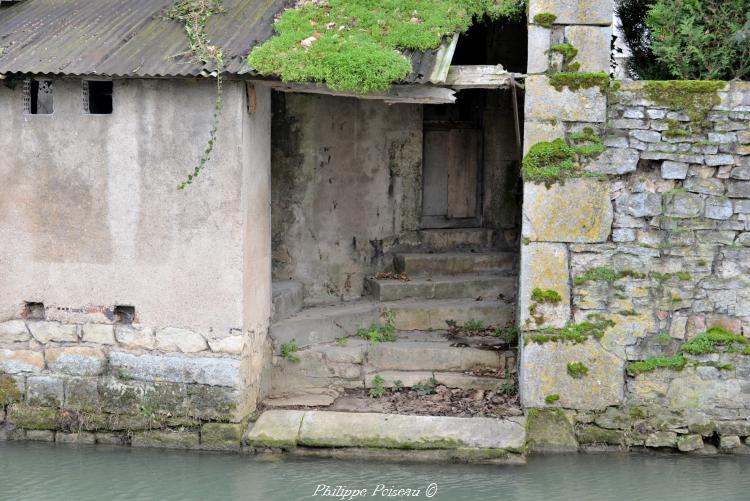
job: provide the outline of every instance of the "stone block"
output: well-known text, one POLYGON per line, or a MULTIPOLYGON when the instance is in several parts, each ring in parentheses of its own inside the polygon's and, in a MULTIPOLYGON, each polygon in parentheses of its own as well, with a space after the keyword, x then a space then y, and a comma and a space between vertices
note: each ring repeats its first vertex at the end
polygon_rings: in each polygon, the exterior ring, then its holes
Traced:
POLYGON ((99 408, 99 399, 98 382, 97 378, 80 378, 74 377, 66 380, 65 387, 64 403, 66 409, 77 410, 89 410, 99 408))
POLYGON ((45 365, 43 353, 30 350, 16 350, 2 349, 0 352, 0 371, 10 374, 39 373, 44 369, 45 365))
POLYGON ((29 430, 45 429, 50 430, 56 430, 59 426, 59 419, 58 410, 54 408, 32 406, 25 404, 18 403, 10 406, 8 410, 7 419, 17 427, 29 430))
POLYGON ((702 215, 704 208, 704 199, 699 195, 691 193, 679 193, 666 195, 666 208, 665 215, 677 218, 694 218, 702 215))
POLYGON ((79 444, 92 445, 96 443, 96 436, 94 433, 83 431, 78 432, 70 433, 61 432, 57 432, 54 440, 58 443, 73 444, 79 444))
POLYGON ((149 350, 153 349, 155 345, 155 341, 153 329, 147 328, 136 329, 130 326, 117 326, 115 332, 116 339, 119 343, 128 348, 139 348, 149 350))
POLYGON ((564 326, 570 320, 570 296, 568 252, 565 244, 541 243, 530 243, 521 247, 521 266, 519 292, 519 320, 522 326, 526 329, 540 328, 545 326, 558 327, 564 326), (535 320, 531 318, 529 309, 532 305, 531 295, 534 288, 545 290, 555 290, 561 297, 561 301, 556 304, 544 304, 544 325, 536 325, 535 320))
POLYGON ((617 201, 618 210, 622 210, 630 216, 637 218, 656 216, 662 214, 662 195, 655 193, 645 192, 639 193, 631 193, 619 198, 617 201))
POLYGON ((61 378, 49 376, 31 376, 27 378, 26 387, 26 393, 27 401, 30 405, 41 406, 60 407, 63 402, 63 381, 61 378))
POLYGON ((299 432, 305 412, 296 410, 268 410, 263 412, 256 422, 251 424, 250 428, 245 440, 247 444, 252 447, 269 448, 279 448, 288 449, 296 447, 299 437, 299 432))
POLYGON ((244 338, 240 335, 233 335, 221 338, 208 339, 208 345, 212 352, 219 353, 235 354, 237 355, 241 354, 244 346, 244 338))
POLYGON ((59 342, 78 342, 77 329, 77 325, 63 324, 57 322, 35 321, 27 324, 32 336, 39 342, 44 344, 52 341, 59 342))
POLYGON ((724 183, 720 179, 712 178, 706 178, 704 179, 696 177, 690 177, 685 182, 683 186, 687 191, 695 193, 711 195, 723 195, 725 191, 724 183))
POLYGON ((727 195, 731 198, 750 198, 750 181, 737 181, 733 182, 728 182, 728 191, 727 195))
POLYGON ((552 141, 558 138, 564 137, 565 131, 562 123, 558 121, 553 122, 545 121, 535 121, 527 120, 524 124, 524 155, 526 155, 531 147, 538 143, 548 141, 552 141))
POLYGON ((599 445, 603 444, 621 446, 626 444, 627 440, 627 436, 626 432, 619 430, 607 429, 596 426, 581 426, 576 428, 576 438, 581 445, 599 445))
POLYGON ((29 441, 48 442, 55 442, 55 432, 50 430, 27 430, 25 438, 29 441))
POLYGON ((45 350, 45 355, 49 369, 52 371, 75 376, 94 376, 102 373, 106 363, 106 359, 104 354, 100 349, 86 346, 71 346, 67 347, 50 347, 45 350))
POLYGON ((705 155, 705 165, 716 167, 714 166, 732 165, 735 163, 734 156, 730 154, 720 154, 716 155, 705 155))
POLYGON ((549 64, 549 51, 551 44, 551 30, 540 26, 530 24, 528 27, 528 61, 527 74, 542 73, 547 71, 549 64))
POLYGON ((85 342, 108 345, 112 345, 115 344, 114 328, 113 325, 105 324, 85 324, 82 328, 82 341, 85 342))
POLYGON ((740 437, 735 435, 725 435, 720 437, 720 442, 719 446, 720 450, 727 451, 731 451, 731 450, 739 448, 741 444, 740 437))
POLYGON ((646 438, 645 443, 646 447, 656 448, 667 447, 677 447, 677 435, 675 432, 665 431, 658 431, 649 434, 646 438))
POLYGON ((677 438, 677 447, 680 451, 687 452, 696 450, 700 449, 704 447, 703 439, 700 434, 689 434, 687 435, 682 435, 677 438))
POLYGON ((732 179, 745 180, 750 180, 750 163, 747 165, 742 165, 732 168, 730 176, 732 179))
POLYGON ((138 447, 176 449, 198 449, 200 445, 199 432, 171 430, 149 430, 132 434, 131 443, 132 447, 138 447))
POLYGON ((172 352, 193 353, 207 350, 208 346, 205 339, 199 334, 189 330, 169 327, 160 330, 156 334, 156 348, 161 351, 172 352))
POLYGON ((580 63, 580 71, 589 72, 609 71, 610 59, 610 52, 609 48, 611 43, 612 31, 611 26, 593 26, 575 25, 565 27, 565 37, 568 43, 569 43, 579 50, 575 61, 580 63))
POLYGON ((721 197, 712 197, 707 198, 705 202, 705 217, 710 219, 719 220, 725 220, 731 218, 734 212, 732 202, 730 199, 721 197))
POLYGON ((166 382, 193 383, 239 388, 241 384, 240 371, 240 361, 232 358, 141 355, 115 351, 110 354, 110 364, 114 367, 121 367, 126 370, 130 377, 147 381, 161 380, 166 382))
POLYGON ((557 405, 569 409, 588 410, 601 409, 622 404, 624 390, 624 360, 602 347, 596 340, 589 340, 583 343, 575 344, 568 342, 548 342, 541 344, 530 342, 521 348, 520 391, 523 407, 546 407, 545 396, 556 394, 560 396, 557 405), (580 362, 588 368, 588 374, 581 378, 572 378, 567 371, 568 362, 580 362))
POLYGON ((11 342, 21 342, 28 341, 31 337, 24 321, 20 320, 12 320, 0 323, 0 343, 11 342))
POLYGON ((243 403, 239 391, 230 388, 197 384, 187 386, 187 413, 192 417, 205 420, 230 421, 235 422, 245 417, 243 414, 243 403))
POLYGON ((239 450, 241 443, 244 430, 244 426, 240 424, 218 423, 206 423, 201 426, 200 439, 201 449, 212 450, 239 450))
POLYGON ((524 188, 523 221, 523 236, 535 242, 564 242, 583 243, 604 242, 608 240, 611 230, 613 218, 613 211, 609 193, 609 185, 594 179, 568 179, 564 184, 555 184, 549 187, 532 183, 525 183, 524 188))
POLYGON ((556 120, 582 122, 603 123, 606 119, 606 95, 596 86, 589 88, 572 91, 566 87, 559 91, 550 85, 548 77, 541 75, 534 75, 526 78, 526 91, 525 116, 526 120, 535 121, 556 120))
MULTIPOLYGON (((572 0, 568 1, 552 0, 531 0, 529 3, 529 19, 533 20, 536 15, 544 13, 550 13, 555 15, 556 19, 555 23, 562 24, 576 24, 609 26, 612 22, 613 16, 613 0, 572 0)), ((610 43, 608 40, 606 45, 600 48, 600 49, 609 53, 610 43)))
POLYGON ((578 450, 578 443, 571 422, 560 409, 541 409, 535 408, 528 410, 526 439, 530 452, 569 452, 578 450))
POLYGON ((682 162, 676 162, 667 160, 663 162, 661 168, 661 172, 662 178, 667 179, 685 179, 687 176, 689 164, 682 162))
POLYGON ((614 148, 610 147, 600 155, 590 160, 583 168, 588 172, 592 172, 611 175, 620 175, 635 171, 639 162, 640 154, 637 149, 627 148, 614 148))
POLYGON ((113 378, 101 378, 98 383, 98 391, 99 395, 98 399, 100 408, 105 412, 113 414, 135 414, 139 412, 144 401, 145 391, 145 385, 137 381, 124 381, 113 378))

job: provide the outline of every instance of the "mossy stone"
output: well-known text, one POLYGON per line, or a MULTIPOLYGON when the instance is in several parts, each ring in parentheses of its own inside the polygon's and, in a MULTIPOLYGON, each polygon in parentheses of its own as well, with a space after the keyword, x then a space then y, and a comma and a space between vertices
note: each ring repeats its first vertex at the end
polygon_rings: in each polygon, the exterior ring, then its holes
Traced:
POLYGON ((201 428, 201 448, 212 450, 239 450, 244 429, 244 425, 240 424, 218 423, 206 423, 201 428))
POLYGON ((10 406, 7 419, 17 427, 29 430, 55 430, 59 428, 59 410, 55 408, 30 406, 22 403, 17 403, 10 406))
POLYGON ((559 452, 574 451, 578 449, 578 443, 571 423, 561 409, 540 409, 534 408, 529 411, 526 423, 526 439, 528 448, 532 452, 559 452))
POLYGON ((188 431, 160 430, 152 430, 135 433, 132 437, 131 441, 132 447, 148 447, 178 449, 198 449, 200 441, 198 432, 188 431))
POLYGON ((621 430, 604 429, 597 426, 584 426, 576 429, 576 435, 577 439, 580 444, 597 444, 620 445, 624 445, 626 442, 626 433, 621 430))

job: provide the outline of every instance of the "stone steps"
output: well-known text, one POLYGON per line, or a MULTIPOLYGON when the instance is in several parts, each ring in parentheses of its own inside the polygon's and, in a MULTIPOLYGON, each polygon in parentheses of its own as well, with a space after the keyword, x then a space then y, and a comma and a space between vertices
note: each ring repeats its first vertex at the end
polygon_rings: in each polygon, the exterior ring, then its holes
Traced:
POLYGON ((510 272, 514 270, 517 254, 509 252, 444 252, 440 253, 399 253, 394 258, 394 265, 397 272, 405 272, 408 276, 428 275, 444 275, 496 271, 510 272))
POLYGON ((301 283, 292 281, 285 281, 283 282, 274 282, 272 285, 272 322, 276 322, 287 318, 301 310, 303 305, 303 288, 301 283))
POLYGON ((409 331, 414 330, 444 330, 447 326, 447 321, 454 321, 461 325, 468 321, 473 320, 481 321, 486 325, 505 325, 514 321, 515 311, 513 303, 498 300, 452 299, 428 300, 400 301, 381 304, 384 311, 392 311, 395 315, 395 323, 396 329, 409 331))
POLYGON ((408 298, 437 299, 475 298, 479 297, 496 298, 500 293, 509 298, 514 294, 516 278, 508 274, 488 273, 474 273, 470 274, 450 275, 440 275, 429 277, 419 277, 406 281, 391 279, 368 278, 366 282, 366 288, 374 298, 380 301, 395 301, 408 298))
POLYGON ((244 443, 256 452, 271 449, 304 455, 313 454, 335 456, 334 449, 342 457, 376 454, 401 459, 437 459, 499 463, 521 463, 525 461, 525 418, 520 416, 501 419, 487 418, 467 418, 436 416, 419 416, 373 413, 358 413, 312 410, 266 410, 254 423, 250 423, 243 439, 244 443))
POLYGON ((429 382, 433 377, 438 383, 451 389, 476 390, 481 390, 490 391, 496 389, 503 383, 502 379, 490 377, 475 376, 468 374, 453 372, 417 371, 383 371, 371 369, 365 376, 365 388, 373 388, 373 379, 377 376, 382 377, 384 381, 383 386, 386 388, 392 388, 397 380, 401 386, 407 388, 412 387, 417 384, 423 384, 429 382))
POLYGON ((365 356, 366 364, 378 370, 431 371, 464 371, 477 367, 506 368, 506 358, 504 352, 466 347, 456 347, 447 342, 398 341, 392 342, 380 343, 369 348, 365 356))
POLYGON ((493 244, 494 234, 494 230, 483 228, 460 228, 456 229, 438 229, 420 230, 420 237, 422 248, 439 252, 455 250, 476 250, 489 249, 493 244))

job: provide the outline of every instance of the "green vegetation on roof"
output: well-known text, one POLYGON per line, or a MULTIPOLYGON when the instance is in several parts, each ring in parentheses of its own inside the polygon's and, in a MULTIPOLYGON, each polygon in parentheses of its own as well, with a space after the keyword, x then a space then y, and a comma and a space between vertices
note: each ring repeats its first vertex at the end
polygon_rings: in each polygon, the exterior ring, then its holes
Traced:
POLYGON ((387 90, 393 82, 404 79, 411 72, 411 62, 399 51, 409 49, 424 51, 439 47, 444 37, 457 32, 465 32, 475 19, 484 17, 522 19, 525 12, 525 0, 329 0, 317 2, 302 2, 282 14, 274 26, 277 35, 254 49, 249 56, 248 64, 261 74, 279 76, 284 81, 324 83, 333 90, 354 92, 362 94, 387 90))

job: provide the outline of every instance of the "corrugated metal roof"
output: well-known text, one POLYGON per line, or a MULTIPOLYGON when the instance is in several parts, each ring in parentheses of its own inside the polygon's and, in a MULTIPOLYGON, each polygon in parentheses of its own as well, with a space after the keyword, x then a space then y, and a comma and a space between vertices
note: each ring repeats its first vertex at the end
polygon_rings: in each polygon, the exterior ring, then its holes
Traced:
MULTIPOLYGON (((163 12, 173 5, 173 0, 28 0, 3 10, 0 19, 0 73, 20 73, 111 76, 116 77, 151 77, 198 76, 205 68, 190 57, 188 43, 182 23, 164 18, 163 12)), ((227 74, 245 74, 251 71, 246 62, 246 56, 254 46, 273 35, 273 17, 289 2, 285 0, 223 0, 225 13, 212 16, 207 23, 206 30, 209 40, 224 49, 227 74)))

